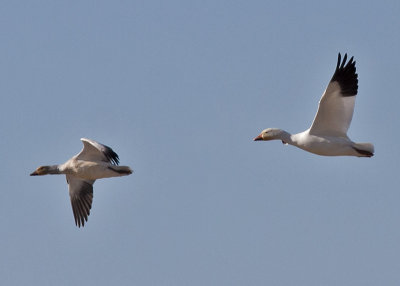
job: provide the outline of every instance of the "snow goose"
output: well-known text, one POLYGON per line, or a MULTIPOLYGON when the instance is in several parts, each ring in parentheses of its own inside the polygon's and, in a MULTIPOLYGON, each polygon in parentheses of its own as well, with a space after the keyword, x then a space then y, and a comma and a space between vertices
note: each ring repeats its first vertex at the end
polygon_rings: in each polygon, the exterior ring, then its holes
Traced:
POLYGON ((129 175, 133 171, 127 166, 118 166, 119 162, 119 156, 109 147, 90 139, 82 138, 83 148, 80 153, 76 155, 63 164, 38 167, 34 172, 29 175, 33 176, 51 174, 65 174, 67 182, 69 186, 69 191, 71 203, 76 225, 83 227, 89 216, 93 198, 93 184, 96 179, 129 175))
POLYGON ((285 144, 293 145, 304 150, 318 155, 329 156, 346 156, 369 157, 374 156, 374 146, 370 143, 356 143, 350 140, 347 135, 347 131, 351 123, 358 86, 358 76, 356 72, 355 62, 352 56, 346 65, 347 53, 341 62, 341 53, 339 53, 335 72, 320 100, 318 111, 310 128, 303 132, 293 135, 283 130, 275 128, 268 128, 262 131, 253 141, 281 140, 285 144))

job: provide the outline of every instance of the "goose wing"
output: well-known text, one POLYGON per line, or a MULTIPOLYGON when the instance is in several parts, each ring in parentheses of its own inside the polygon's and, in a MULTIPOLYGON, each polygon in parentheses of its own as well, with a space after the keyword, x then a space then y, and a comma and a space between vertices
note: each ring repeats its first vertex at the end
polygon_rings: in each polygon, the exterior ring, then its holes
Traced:
POLYGON ((79 178, 72 175, 66 175, 68 186, 69 184, 69 193, 73 212, 76 225, 79 227, 83 227, 88 218, 92 204, 93 198, 93 186, 94 180, 84 180, 79 178))
POLYGON ((351 122, 354 110, 355 98, 358 88, 358 76, 356 72, 355 62, 352 56, 346 65, 347 55, 346 53, 342 62, 340 52, 338 56, 337 66, 334 74, 320 100, 318 110, 313 122, 309 130, 310 134, 319 135, 337 136, 342 137, 347 137, 347 131, 351 122))
POLYGON ((88 139, 84 138, 81 138, 81 142, 82 141, 84 146, 80 153, 76 156, 77 159, 91 161, 102 161, 114 164, 114 165, 118 165, 119 163, 119 158, 117 154, 109 147, 105 145, 99 143, 93 140, 88 139))

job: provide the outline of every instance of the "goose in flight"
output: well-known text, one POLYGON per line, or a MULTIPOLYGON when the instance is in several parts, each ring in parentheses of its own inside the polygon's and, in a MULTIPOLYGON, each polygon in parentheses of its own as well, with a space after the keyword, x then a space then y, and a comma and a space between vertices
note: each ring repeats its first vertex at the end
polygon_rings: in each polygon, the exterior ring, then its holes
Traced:
POLYGON ((289 144, 318 155, 329 156, 346 156, 369 157, 374 156, 374 146, 370 143, 356 143, 350 140, 347 134, 353 115, 355 100, 358 88, 358 76, 356 72, 355 62, 352 56, 346 65, 347 57, 346 53, 342 62, 340 53, 339 53, 335 72, 320 100, 318 111, 310 128, 303 132, 293 135, 283 130, 275 128, 268 128, 262 131, 253 141, 281 140, 285 144, 289 144))
POLYGON ((69 192, 71 203, 76 225, 83 227, 89 216, 93 198, 93 184, 96 179, 129 175, 133 172, 128 166, 118 166, 119 162, 119 156, 109 147, 90 139, 82 138, 83 148, 80 153, 76 155, 63 164, 57 165, 41 166, 29 175, 33 176, 51 174, 65 174, 67 182, 69 186, 69 192))

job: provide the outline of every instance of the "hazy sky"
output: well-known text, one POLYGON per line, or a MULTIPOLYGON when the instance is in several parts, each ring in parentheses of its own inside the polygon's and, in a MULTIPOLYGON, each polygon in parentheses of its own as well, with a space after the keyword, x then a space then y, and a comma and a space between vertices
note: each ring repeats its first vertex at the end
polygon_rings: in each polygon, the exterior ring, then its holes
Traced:
POLYGON ((331 285, 400 285, 400 226, 399 151, 400 1, 167 1, 2 1, 0 7, 0 139, 1 159, 0 226, 0 285, 200 285, 296 285, 312 286, 331 285), (335 70, 338 52, 354 55, 359 76, 359 87, 354 116, 348 135, 356 142, 374 142, 376 152, 374 158, 320 157, 278 142, 252 142, 263 128, 276 127, 295 133, 307 129, 313 120, 320 97, 335 70), (86 226, 80 229, 75 226, 65 176, 30 177, 29 173, 40 165, 63 163, 82 149, 81 137, 90 138, 110 146, 119 154, 121 164, 131 166, 136 172, 130 176, 95 181, 92 211, 86 226))

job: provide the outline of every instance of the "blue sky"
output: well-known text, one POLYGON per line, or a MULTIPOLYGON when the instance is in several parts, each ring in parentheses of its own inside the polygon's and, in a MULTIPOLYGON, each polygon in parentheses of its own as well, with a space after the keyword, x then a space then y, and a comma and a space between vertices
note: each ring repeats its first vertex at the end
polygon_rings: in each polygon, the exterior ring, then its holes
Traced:
POLYGON ((400 73, 400 1, 176 1, 3 1, 0 10, 0 94, 0 143, 2 163, 0 202, 0 281, 2 285, 344 285, 398 285, 400 278, 400 200, 398 172, 399 112, 398 78, 400 73), (355 141, 375 143, 376 155, 372 158, 320 157, 277 142, 252 142, 253 138, 265 127, 278 127, 294 133, 307 129, 311 123, 320 97, 334 71, 338 51, 355 57, 359 79, 359 91, 349 136, 355 141), (91 138, 110 146, 119 154, 121 164, 131 166, 135 172, 132 176, 97 181, 94 186, 94 201, 89 221, 82 230, 75 227, 65 176, 30 177, 29 173, 40 165, 62 163, 82 149, 81 137, 91 138))

